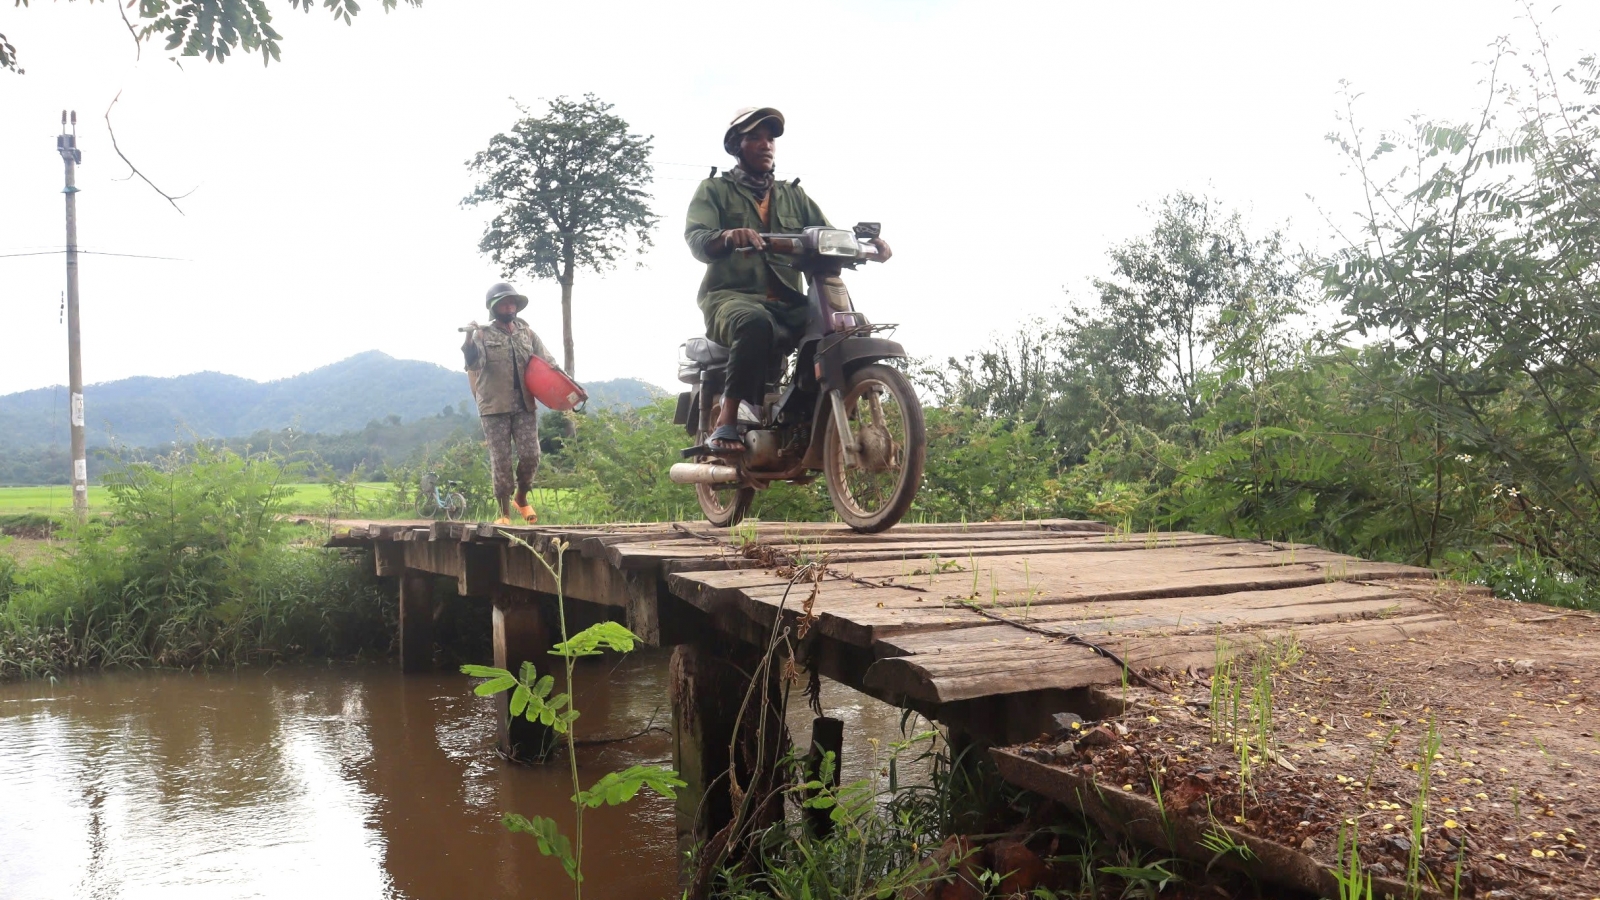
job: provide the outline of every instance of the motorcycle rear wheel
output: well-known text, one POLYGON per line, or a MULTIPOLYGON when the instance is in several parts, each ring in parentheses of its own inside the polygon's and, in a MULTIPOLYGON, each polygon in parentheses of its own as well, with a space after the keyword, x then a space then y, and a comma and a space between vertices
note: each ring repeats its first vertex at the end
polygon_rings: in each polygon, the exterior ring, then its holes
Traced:
MULTIPOLYGON (((747 514, 755 493, 755 489, 731 484, 720 485, 696 484, 695 488, 697 500, 707 521, 715 527, 726 528, 739 524, 747 514)), ((707 445, 709 438, 709 433, 703 433, 699 435, 700 445, 707 445)))
POLYGON ((830 498, 839 517, 857 531, 867 533, 883 532, 897 523, 909 509, 920 486, 925 467, 926 437, 922 408, 910 383, 900 371, 884 364, 872 364, 853 373, 843 394, 843 403, 858 450, 858 466, 847 466, 838 425, 830 416, 824 451, 824 470, 830 498))

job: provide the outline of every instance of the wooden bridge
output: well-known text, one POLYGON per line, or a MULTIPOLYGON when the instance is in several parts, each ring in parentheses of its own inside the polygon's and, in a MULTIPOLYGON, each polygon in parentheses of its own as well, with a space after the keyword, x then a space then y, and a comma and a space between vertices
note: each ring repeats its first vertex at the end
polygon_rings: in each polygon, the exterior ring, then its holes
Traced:
MULTIPOLYGON (((690 786, 679 799, 679 836, 685 845, 708 839, 731 814, 724 775, 739 704, 749 693, 750 675, 777 630, 788 628, 785 652, 799 665, 895 705, 914 709, 947 727, 952 743, 1002 748, 1057 729, 1052 714, 1073 713, 1092 719, 1104 713, 1108 686, 1126 685, 1149 667, 1211 666, 1219 642, 1241 645, 1294 633, 1300 642, 1333 641, 1339 646, 1404 641, 1451 621, 1427 596, 1434 572, 1404 565, 1365 561, 1302 545, 1246 541, 1189 533, 1118 534, 1093 521, 1047 521, 902 526, 882 535, 859 535, 837 525, 762 523, 727 532, 699 524, 508 528, 462 523, 340 523, 331 545, 370 548, 378 574, 399 577, 402 666, 411 671, 431 665, 436 576, 454 577, 460 595, 493 598, 495 664, 513 669, 525 658, 547 665, 555 580, 512 535, 548 557, 564 544, 565 595, 571 610, 622 621, 647 644, 673 647, 674 744, 677 768, 690 786)), ((525 722, 503 721, 502 740, 506 753, 525 753, 542 737, 525 722)), ((1025 755, 997 753, 1015 780, 1029 781, 1025 755)))

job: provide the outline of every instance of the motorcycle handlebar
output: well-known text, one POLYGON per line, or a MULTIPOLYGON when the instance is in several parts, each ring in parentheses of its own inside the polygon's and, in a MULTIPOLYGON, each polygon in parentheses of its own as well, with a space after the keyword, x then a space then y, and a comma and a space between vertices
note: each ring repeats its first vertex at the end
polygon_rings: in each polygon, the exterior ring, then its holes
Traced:
MULTIPOLYGON (((733 252, 740 254, 774 252, 793 254, 801 254, 804 249, 804 235, 775 233, 759 233, 759 237, 769 246, 761 251, 754 247, 743 247, 733 248, 733 252), (787 247, 775 248, 771 246, 775 242, 788 245, 787 247)), ((860 259, 880 261, 875 246, 869 241, 863 241, 858 238, 857 242, 864 252, 860 259)))
MULTIPOLYGON (((803 235, 795 234, 769 233, 759 233, 760 239, 769 246, 775 242, 791 244, 791 249, 778 250, 777 252, 794 253, 801 252, 803 235)), ((742 253, 759 252, 767 252, 767 250, 759 250, 754 247, 734 247, 734 252, 742 253)))

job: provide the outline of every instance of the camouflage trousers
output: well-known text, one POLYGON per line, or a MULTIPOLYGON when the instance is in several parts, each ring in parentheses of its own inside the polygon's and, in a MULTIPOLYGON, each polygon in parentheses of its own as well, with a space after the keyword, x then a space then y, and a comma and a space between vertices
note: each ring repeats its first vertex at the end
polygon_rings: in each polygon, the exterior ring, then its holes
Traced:
POLYGON ((515 475, 515 489, 528 489, 539 464, 540 453, 537 416, 535 412, 525 411, 514 413, 484 415, 480 417, 487 440, 494 493, 497 500, 505 500, 513 494, 513 453, 517 459, 515 475))

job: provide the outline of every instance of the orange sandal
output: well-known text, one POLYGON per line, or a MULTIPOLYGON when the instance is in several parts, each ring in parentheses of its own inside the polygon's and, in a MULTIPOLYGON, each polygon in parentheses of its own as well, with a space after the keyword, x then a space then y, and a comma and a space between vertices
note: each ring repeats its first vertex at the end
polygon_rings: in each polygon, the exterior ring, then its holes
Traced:
POLYGON ((536 524, 538 521, 538 513, 529 505, 518 505, 514 504, 515 508, 527 524, 536 524))

